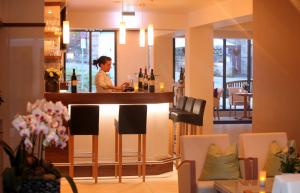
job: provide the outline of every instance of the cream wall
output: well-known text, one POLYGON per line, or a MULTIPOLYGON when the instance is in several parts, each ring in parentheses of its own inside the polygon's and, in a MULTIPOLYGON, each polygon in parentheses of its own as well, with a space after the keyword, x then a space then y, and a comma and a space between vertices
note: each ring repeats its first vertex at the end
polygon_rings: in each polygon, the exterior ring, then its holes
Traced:
POLYGON ((159 76, 156 79, 157 86, 158 88, 159 82, 165 82, 165 87, 167 91, 171 91, 172 90, 173 76, 173 33, 169 33, 167 34, 166 34, 155 37, 154 52, 154 68, 155 72, 153 72, 159 76))
POLYGON ((139 47, 139 31, 127 31, 126 36, 126 44, 124 45, 117 43, 117 78, 118 84, 120 84, 126 81, 129 81, 128 76, 129 75, 133 75, 136 79, 138 75, 133 73, 138 73, 140 67, 144 69, 147 64, 147 54, 148 50, 146 46, 143 48, 139 47))
POLYGON ((228 0, 226 1, 214 1, 211 6, 205 7, 196 11, 192 12, 188 14, 188 26, 190 27, 194 27, 221 21, 224 20, 235 20, 235 18, 237 18, 245 16, 252 15, 253 9, 253 0, 228 0))
POLYGON ((244 23, 233 25, 228 26, 220 28, 215 28, 214 33, 214 38, 245 38, 249 39, 253 38, 253 29, 252 22, 247 22, 245 23, 244 23))
POLYGON ((297 144, 300 144, 300 137, 299 133, 300 123, 300 88, 299 84, 300 80, 300 59, 299 55, 300 45, 300 10, 293 6, 292 1, 283 0, 279 0, 275 2, 266 0, 254 0, 254 64, 254 86, 253 90, 254 94, 253 121, 253 131, 258 132, 283 131, 288 133, 288 139, 297 139, 297 144))
MULTIPOLYGON (((70 21, 70 28, 83 29, 119 29, 119 24, 121 20, 121 12, 116 12, 82 11, 74 10, 70 9, 68 13, 68 17, 70 21)), ((172 30, 183 29, 187 26, 187 16, 183 14, 177 14, 159 13, 143 13, 143 25, 146 26, 150 23, 154 24, 155 29, 168 29, 172 30)), ((141 18, 142 18, 140 11, 135 13, 137 14, 133 17, 125 17, 124 19, 126 23, 127 28, 135 29, 139 29, 142 24, 141 18)))
POLYGON ((213 133, 213 95, 213 38, 213 29, 211 25, 207 25, 188 29, 186 35, 186 58, 185 79, 186 81, 185 86, 186 95, 197 98, 205 99, 207 103, 206 104, 204 118, 203 133, 213 133))

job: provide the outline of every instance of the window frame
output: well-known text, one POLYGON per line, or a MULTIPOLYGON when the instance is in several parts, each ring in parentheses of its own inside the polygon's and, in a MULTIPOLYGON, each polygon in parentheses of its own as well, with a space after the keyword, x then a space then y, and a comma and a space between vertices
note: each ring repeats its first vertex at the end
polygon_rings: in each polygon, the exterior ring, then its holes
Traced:
MULTIPOLYGON (((89 58, 88 56, 89 62, 88 61, 89 65, 89 89, 88 87, 89 92, 92 92, 92 81, 93 83, 92 76, 92 67, 93 63, 92 52, 92 33, 95 32, 113 32, 114 34, 114 59, 115 63, 114 78, 115 76, 114 84, 117 85, 117 62, 117 34, 116 30, 93 30, 77 29, 73 29, 69 31, 72 32, 88 32, 89 36, 89 58)), ((64 73, 64 79, 66 82, 66 55, 69 45, 66 46, 66 50, 64 53, 64 61, 63 65, 64 73)))
MULTIPOLYGON (((252 63, 253 58, 252 49, 252 41, 254 40, 247 38, 217 38, 217 37, 213 39, 222 39, 223 41, 222 55, 223 59, 223 89, 222 106, 222 110, 229 110, 229 108, 227 108, 226 101, 226 94, 227 90, 226 86, 227 78, 227 70, 226 72, 227 66, 227 44, 227 39, 243 39, 247 40, 247 81, 250 86, 251 78, 251 76, 253 67, 250 65, 254 65, 252 63)), ((241 109, 236 109, 239 110, 241 109)))

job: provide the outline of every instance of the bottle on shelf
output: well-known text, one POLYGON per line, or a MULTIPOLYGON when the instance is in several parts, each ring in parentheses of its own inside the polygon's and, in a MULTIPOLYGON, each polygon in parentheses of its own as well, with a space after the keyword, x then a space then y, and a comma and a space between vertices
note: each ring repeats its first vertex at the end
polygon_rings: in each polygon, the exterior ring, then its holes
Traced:
POLYGON ((141 91, 143 90, 143 76, 142 69, 141 67, 138 75, 138 90, 141 91))
POLYGON ((73 93, 77 93, 77 79, 75 71, 75 69, 73 69, 73 72, 71 78, 71 92, 73 93))
POLYGON ((184 82, 184 74, 183 69, 181 66, 180 72, 179 81, 177 81, 181 84, 185 83, 184 82))
POLYGON ((155 92, 155 77, 153 71, 153 69, 151 69, 151 72, 149 86, 149 92, 155 92))
POLYGON ((148 81, 147 68, 145 67, 144 77, 143 82, 144 91, 146 91, 147 93, 148 89, 148 81))

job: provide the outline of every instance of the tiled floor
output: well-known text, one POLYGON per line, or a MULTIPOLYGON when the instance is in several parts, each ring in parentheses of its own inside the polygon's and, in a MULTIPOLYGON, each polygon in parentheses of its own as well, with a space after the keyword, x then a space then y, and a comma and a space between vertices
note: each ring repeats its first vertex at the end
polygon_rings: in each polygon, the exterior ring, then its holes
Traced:
MULTIPOLYGON (((79 193, 178 193, 177 180, 177 174, 176 169, 174 172, 168 173, 162 175, 156 176, 147 176, 144 184, 141 178, 135 177, 124 177, 122 183, 118 183, 117 178, 99 178, 98 184, 94 184, 92 180, 88 179, 76 179, 75 181, 77 185, 79 193)), ((252 124, 218 124, 214 125, 214 129, 215 133, 228 133, 230 137, 231 143, 238 143, 238 137, 240 133, 248 132, 252 131, 252 124)), ((62 193, 72 193, 70 188, 66 181, 62 181, 62 193)))

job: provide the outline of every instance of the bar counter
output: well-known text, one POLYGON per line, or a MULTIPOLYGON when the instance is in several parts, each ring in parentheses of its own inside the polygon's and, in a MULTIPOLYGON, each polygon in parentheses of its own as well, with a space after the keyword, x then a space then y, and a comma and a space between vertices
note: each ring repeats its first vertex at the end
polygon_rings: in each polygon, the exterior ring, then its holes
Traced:
MULTIPOLYGON (((135 93, 129 93, 119 92, 117 93, 45 93, 44 97, 48 100, 55 102, 60 101, 68 107, 73 104, 99 104, 99 143, 98 147, 99 151, 98 158, 100 166, 114 163, 115 139, 114 119, 118 118, 119 104, 147 104, 147 126, 146 159, 149 163, 153 161, 161 160, 169 156, 169 132, 168 127, 169 105, 173 100, 173 92, 145 93, 141 92, 135 93)), ((75 136, 74 145, 75 153, 74 151, 75 157, 80 157, 90 155, 91 149, 91 136, 75 136)), ((134 166, 137 158, 133 157, 129 156, 137 153, 137 136, 127 135, 123 139, 123 147, 124 155, 129 157, 124 157, 125 161, 133 163, 134 166)), ((55 163, 59 163, 68 166, 67 149, 62 151, 55 149, 46 151, 46 159, 55 163)), ((88 165, 91 163, 89 158, 75 158, 75 168, 76 166, 79 170, 82 165, 88 165)), ((79 175, 75 173, 75 176, 80 176, 79 175)), ((100 169, 99 172, 102 176, 100 169)))
POLYGON ((130 92, 124 92, 102 93, 47 93, 47 91, 44 95, 45 98, 54 102, 58 101, 62 101, 62 103, 66 105, 73 104, 146 104, 165 103, 169 103, 173 102, 173 92, 166 92, 150 93, 140 92, 136 93, 130 92))

